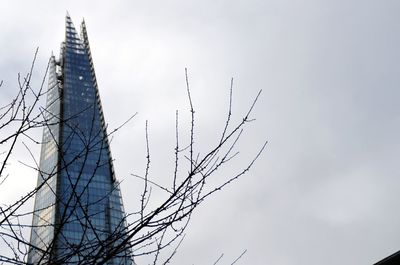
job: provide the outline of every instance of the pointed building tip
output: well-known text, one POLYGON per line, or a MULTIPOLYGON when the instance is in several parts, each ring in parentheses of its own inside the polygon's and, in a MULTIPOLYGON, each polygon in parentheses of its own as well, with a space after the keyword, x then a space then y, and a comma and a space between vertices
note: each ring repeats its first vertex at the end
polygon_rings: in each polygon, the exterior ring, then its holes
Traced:
POLYGON ((54 54, 52 50, 51 52, 50 61, 56 61, 55 55, 54 54))
POLYGON ((67 34, 66 37, 66 42, 75 42, 74 38, 78 38, 79 39, 77 35, 77 32, 74 25, 72 20, 67 10, 67 14, 65 22, 66 27, 65 28, 67 34))
POLYGON ((65 18, 66 22, 72 22, 72 20, 68 11, 66 11, 66 17, 65 18))

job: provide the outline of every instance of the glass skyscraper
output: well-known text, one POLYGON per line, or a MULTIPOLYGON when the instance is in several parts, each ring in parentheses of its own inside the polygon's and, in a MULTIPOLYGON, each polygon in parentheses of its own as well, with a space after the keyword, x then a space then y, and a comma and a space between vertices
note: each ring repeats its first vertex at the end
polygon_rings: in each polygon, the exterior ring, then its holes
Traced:
POLYGON ((50 60, 47 101, 44 113, 47 120, 47 125, 43 133, 39 170, 30 242, 31 246, 28 255, 28 264, 96 264, 108 260, 105 264, 133 264, 129 243, 125 243, 127 226, 119 186, 115 178, 104 119, 85 25, 82 21, 80 36, 78 35, 68 13, 66 19, 65 41, 61 46, 61 51, 58 60, 53 54, 50 60))

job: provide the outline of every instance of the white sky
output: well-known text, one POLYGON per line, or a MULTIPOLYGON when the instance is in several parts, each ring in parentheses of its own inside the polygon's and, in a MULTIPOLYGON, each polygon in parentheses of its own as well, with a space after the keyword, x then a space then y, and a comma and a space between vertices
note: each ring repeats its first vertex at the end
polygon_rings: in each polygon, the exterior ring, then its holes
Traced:
MULTIPOLYGON (((260 88, 264 91, 255 111, 256 120, 242 144, 242 158, 231 166, 238 167, 249 159, 266 138, 270 141, 267 149, 250 173, 209 200, 195 214, 183 245, 175 257, 173 264, 211 264, 224 252, 223 264, 230 264, 244 249, 248 251, 238 264, 310 265, 357 264, 371 264, 400 249, 400 216, 397 212, 400 202, 400 170, 398 166, 400 125, 399 87, 400 81, 400 1, 349 0, 329 1, 325 0, 169 1, 2 1, 0 7, 0 79, 5 82, 1 90, 7 96, 15 88, 17 73, 28 69, 36 47, 41 47, 36 74, 39 80, 52 50, 57 55, 64 35, 64 16, 68 9, 76 27, 85 18, 106 119, 112 129, 136 111, 140 114, 116 136, 111 145, 118 179, 123 180, 122 191, 126 211, 133 211, 138 204, 140 185, 129 173, 142 173, 145 168, 144 124, 149 119, 153 178, 159 181, 168 181, 173 170, 174 126, 175 110, 179 109, 182 116, 189 115, 185 89, 184 68, 188 66, 197 118, 198 145, 203 150, 216 138, 227 108, 230 78, 234 77, 234 115, 242 113, 260 88)), ((13 158, 9 183, 0 189, 1 203, 19 197, 19 191, 35 186, 36 175, 16 165, 15 161, 27 159, 25 155, 13 158)))

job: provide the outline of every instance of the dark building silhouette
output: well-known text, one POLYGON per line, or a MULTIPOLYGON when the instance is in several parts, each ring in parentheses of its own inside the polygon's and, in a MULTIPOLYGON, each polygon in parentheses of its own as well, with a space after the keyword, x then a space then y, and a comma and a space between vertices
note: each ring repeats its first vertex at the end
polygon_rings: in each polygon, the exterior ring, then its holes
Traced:
POLYGON ((395 253, 374 264, 375 265, 399 265, 400 263, 400 251, 399 251, 395 253))
POLYGON ((96 264, 102 258, 112 253, 113 258, 105 264, 133 264, 128 243, 116 252, 110 252, 125 239, 126 224, 124 211, 119 187, 115 177, 107 135, 85 23, 82 22, 80 36, 78 35, 68 13, 66 19, 65 40, 62 44, 59 59, 52 55, 50 62, 47 100, 45 114, 48 120, 48 126, 44 129, 37 186, 38 190, 36 194, 28 259, 29 264, 47 263, 52 264, 96 264))

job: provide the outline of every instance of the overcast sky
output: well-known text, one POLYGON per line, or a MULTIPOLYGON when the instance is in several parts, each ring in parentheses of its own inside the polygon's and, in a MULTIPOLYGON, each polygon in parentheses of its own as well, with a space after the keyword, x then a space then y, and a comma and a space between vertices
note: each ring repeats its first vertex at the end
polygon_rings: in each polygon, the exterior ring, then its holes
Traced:
MULTIPOLYGON (((399 166, 400 148, 400 91, 400 2, 396 0, 329 0, 139 1, 16 1, 0 0, 0 80, 4 80, 0 98, 6 98, 16 86, 17 72, 27 72, 36 47, 40 48, 35 75, 39 81, 52 50, 57 56, 64 37, 65 14, 68 9, 76 27, 85 17, 106 120, 112 129, 134 113, 140 114, 113 139, 111 146, 118 179, 123 180, 122 193, 126 211, 135 211, 139 199, 140 185, 129 173, 144 173, 145 165, 144 125, 149 119, 153 180, 168 181, 173 171, 174 128, 175 110, 179 110, 184 119, 189 116, 185 87, 184 67, 188 68, 196 112, 198 145, 203 150, 217 138, 227 109, 230 78, 234 77, 233 113, 239 119, 258 91, 264 90, 254 113, 255 119, 241 143, 241 158, 232 164, 233 169, 238 169, 251 159, 265 140, 269 141, 268 147, 252 170, 246 175, 201 206, 195 214, 184 242, 172 264, 212 264, 224 252, 223 264, 230 264, 244 249, 248 250, 238 264, 309 265, 356 265, 371 264, 400 249, 400 170, 399 166)), ((37 180, 35 173, 16 165, 23 157, 13 157, 12 176, 0 192, 1 201, 9 201, 19 197, 18 191, 33 188, 37 180)))

